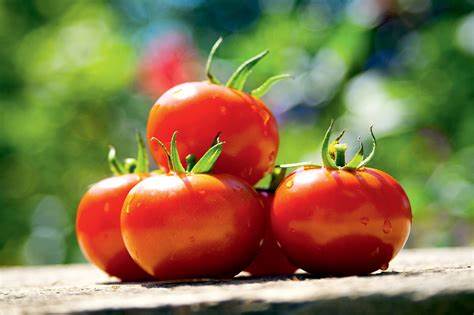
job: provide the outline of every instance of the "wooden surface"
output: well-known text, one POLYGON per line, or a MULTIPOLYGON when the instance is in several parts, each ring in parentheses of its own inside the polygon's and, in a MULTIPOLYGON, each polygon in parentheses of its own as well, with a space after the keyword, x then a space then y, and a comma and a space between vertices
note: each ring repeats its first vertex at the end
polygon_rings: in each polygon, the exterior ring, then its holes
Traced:
POLYGON ((266 312, 274 314, 346 314, 474 314, 474 248, 454 248, 450 249, 430 249, 404 250, 391 264, 389 270, 362 277, 326 278, 316 278, 306 274, 283 277, 254 278, 243 276, 228 280, 201 280, 182 282, 121 283, 105 275, 90 265, 80 265, 4 268, 0 268, 0 314, 46 313, 145 314, 151 313, 178 314, 198 313, 207 314, 261 313, 266 312))

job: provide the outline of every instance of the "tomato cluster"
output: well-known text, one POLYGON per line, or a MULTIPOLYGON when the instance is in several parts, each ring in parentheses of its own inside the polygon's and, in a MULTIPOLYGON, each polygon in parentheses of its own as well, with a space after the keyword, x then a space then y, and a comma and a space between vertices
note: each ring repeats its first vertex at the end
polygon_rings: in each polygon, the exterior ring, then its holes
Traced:
POLYGON ((152 279, 167 280, 197 278, 228 278, 244 271, 256 276, 293 274, 298 268, 319 275, 360 275, 387 268, 390 261, 404 245, 408 237, 412 218, 409 200, 397 181, 382 171, 365 167, 374 155, 376 142, 371 129, 373 149, 364 159, 363 145, 347 164, 345 158, 346 144, 340 143, 343 133, 331 142, 332 122, 324 138, 322 146, 322 167, 307 162, 274 166, 279 143, 277 121, 260 98, 274 83, 289 76, 281 75, 272 77, 250 93, 242 92, 251 69, 269 52, 265 51, 243 63, 223 86, 209 71, 213 56, 222 39, 212 47, 206 69, 207 81, 181 84, 164 93, 151 108, 147 126, 147 138, 150 150, 160 170, 149 172, 145 143, 138 134, 138 157, 121 162, 116 159, 113 146, 109 152, 109 163, 114 175, 91 186, 79 204, 76 225, 77 236, 81 249, 90 261, 109 274, 125 281, 152 279), (252 187, 266 174, 271 174, 270 186, 265 189, 252 187), (288 168, 297 169, 286 176, 288 168))

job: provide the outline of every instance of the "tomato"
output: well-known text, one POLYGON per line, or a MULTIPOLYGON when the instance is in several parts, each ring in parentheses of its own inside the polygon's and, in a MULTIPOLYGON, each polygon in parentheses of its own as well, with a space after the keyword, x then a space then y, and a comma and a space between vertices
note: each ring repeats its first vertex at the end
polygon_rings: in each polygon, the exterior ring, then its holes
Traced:
POLYGON ((78 208, 76 224, 77 237, 82 251, 91 262, 110 275, 115 276, 123 280, 128 281, 144 279, 149 277, 132 259, 128 253, 123 242, 120 229, 120 213, 125 199, 128 193, 142 178, 135 174, 126 174, 128 175, 117 176, 105 179, 93 185, 83 197, 78 208))
MULTIPOLYGON (((274 237, 270 224, 267 224, 264 240, 256 258, 252 262, 245 270, 254 276, 284 275, 293 274, 297 268, 290 263, 279 247, 274 237)), ((268 222, 270 222, 271 209, 274 197, 274 193, 267 190, 258 190, 260 196, 264 203, 268 222)))
MULTIPOLYGON (((228 174, 204 174, 200 172, 208 172, 215 162, 209 162, 204 169, 202 159, 185 172, 179 160, 175 142, 176 132, 171 139, 171 172, 165 175, 158 175, 144 180, 132 189, 126 199, 121 216, 121 230, 126 247, 133 258, 143 269, 160 280, 207 277, 229 277, 238 273, 249 264, 256 254, 264 235, 266 219, 264 209, 255 190, 243 180, 228 174)), ((216 159, 221 150, 204 155, 203 159, 216 159)), ((221 147, 222 142, 218 142, 213 148, 221 147)))
POLYGON ((209 80, 202 82, 190 82, 178 85, 164 93, 154 104, 149 114, 147 129, 147 135, 150 142, 151 152, 156 162, 163 168, 167 168, 166 156, 161 149, 152 142, 152 137, 169 141, 174 131, 179 131, 180 135, 179 151, 182 153, 181 158, 182 163, 186 155, 193 153, 199 156, 205 152, 216 134, 220 131, 222 140, 227 143, 221 155, 214 168, 214 173, 227 173, 241 178, 253 185, 273 168, 279 144, 278 128, 275 118, 259 97, 264 94, 271 84, 289 75, 282 75, 271 78, 260 87, 249 94, 241 91, 250 70, 267 52, 260 54, 249 60, 239 67, 224 87, 209 72, 210 61, 220 41, 211 49, 207 73, 209 80))
POLYGON ((404 245, 409 235, 412 218, 410 203, 403 189, 395 179, 383 171, 364 167, 373 155, 375 145, 368 159, 362 160, 363 147, 351 162, 345 165, 343 154, 346 146, 336 142, 336 163, 331 162, 331 154, 326 151, 332 124, 323 143, 323 167, 307 167, 298 170, 283 180, 276 191, 271 219, 273 232, 288 258, 297 266, 310 273, 327 275, 352 275, 367 274, 380 269, 386 269, 390 261, 404 245))
MULTIPOLYGON (((120 214, 125 199, 130 190, 144 178, 148 176, 146 165, 143 169, 134 164, 129 170, 132 174, 122 174, 127 171, 115 158, 115 151, 112 147, 109 156, 109 161, 112 169, 117 175, 100 181, 89 188, 82 198, 78 207, 76 222, 76 233, 81 250, 89 261, 110 275, 126 281, 142 280, 151 277, 136 264, 126 250, 120 230, 120 214), (140 170, 140 174, 133 173, 140 170)), ((145 153, 141 147, 139 155, 145 153)), ((138 159, 144 163, 143 156, 138 159)))

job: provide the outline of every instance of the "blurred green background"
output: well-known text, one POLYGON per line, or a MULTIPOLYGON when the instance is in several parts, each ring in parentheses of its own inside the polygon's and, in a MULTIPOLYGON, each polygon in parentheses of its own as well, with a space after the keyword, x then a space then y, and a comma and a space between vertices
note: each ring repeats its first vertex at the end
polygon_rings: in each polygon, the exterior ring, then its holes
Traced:
POLYGON ((336 117, 336 129, 349 128, 346 139, 350 142, 361 136, 368 142, 368 126, 373 124, 379 140, 378 153, 372 165, 390 173, 403 184, 412 202, 415 223, 407 247, 474 245, 474 3, 470 1, 434 1, 426 0, 294 1, 192 0, 130 1, 0 0, 0 255, 0 265, 25 264, 68 263, 84 260, 75 241, 74 224, 77 203, 89 185, 109 175, 106 159, 107 144, 115 144, 121 158, 135 154, 134 129, 144 131, 148 112, 153 102, 163 91, 183 81, 204 79, 203 66, 209 48, 220 34, 225 38, 212 69, 218 77, 225 78, 242 61, 266 48, 272 53, 257 66, 248 84, 250 89, 271 75, 286 72, 294 74, 295 80, 278 83, 264 99, 275 114, 281 126, 281 149, 278 162, 319 161, 319 143, 330 119, 336 117))

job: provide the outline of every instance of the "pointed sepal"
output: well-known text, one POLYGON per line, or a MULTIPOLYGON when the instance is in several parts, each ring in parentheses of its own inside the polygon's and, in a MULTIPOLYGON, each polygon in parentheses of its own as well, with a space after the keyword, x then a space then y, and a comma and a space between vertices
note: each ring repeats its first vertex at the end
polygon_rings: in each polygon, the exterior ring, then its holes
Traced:
POLYGON ((143 139, 140 133, 137 130, 136 134, 137 148, 136 169, 135 168, 134 172, 140 174, 144 174, 149 172, 149 163, 148 159, 147 150, 143 139))
POLYGON ((365 166, 372 160, 375 155, 376 145, 376 140, 375 136, 373 132, 373 126, 370 127, 370 132, 372 139, 373 143, 372 145, 372 149, 368 156, 357 166, 357 168, 361 168, 365 166))
POLYGON ((220 37, 219 37, 212 47, 207 60, 206 65, 205 72, 206 70, 206 76, 211 83, 216 84, 221 84, 221 82, 213 75, 212 75, 210 71, 212 62, 215 54, 217 50, 221 44, 224 38, 220 37))
POLYGON ((292 76, 288 74, 279 74, 281 75, 276 75, 269 78, 261 85, 250 92, 252 96, 260 98, 267 93, 274 84, 280 81, 285 79, 292 78, 292 76))
POLYGON ((114 147, 110 145, 108 154, 107 158, 110 170, 111 170, 114 175, 122 175, 126 173, 126 171, 124 165, 120 162, 118 160, 116 156, 116 151, 114 147))
POLYGON ((359 165, 362 161, 364 157, 364 150, 362 142, 361 143, 360 139, 358 140, 359 144, 359 148, 355 155, 354 156, 343 168, 344 169, 350 170, 354 170, 358 168, 359 165))
POLYGON ((167 158, 167 161, 168 167, 171 171, 172 167, 171 156, 165 144, 155 137, 151 137, 153 138, 150 138, 150 142, 159 145, 163 152, 167 158))
POLYGON ((191 170, 191 173, 207 173, 211 171, 220 155, 222 151, 222 147, 224 143, 224 142, 220 141, 218 137, 217 136, 217 141, 199 160, 194 166, 191 170))
POLYGON ((330 137, 334 122, 332 119, 330 125, 325 134, 322 144, 322 159, 323 165, 324 167, 337 169, 338 168, 329 151, 329 143, 330 137))
POLYGON ((263 58, 270 52, 266 50, 249 59, 240 65, 237 69, 231 76, 227 82, 225 86, 238 90, 242 90, 249 75, 254 66, 263 58))
POLYGON ((170 147, 171 168, 175 173, 179 174, 186 173, 186 171, 181 162, 178 151, 176 141, 177 131, 175 131, 172 136, 171 140, 170 147))

